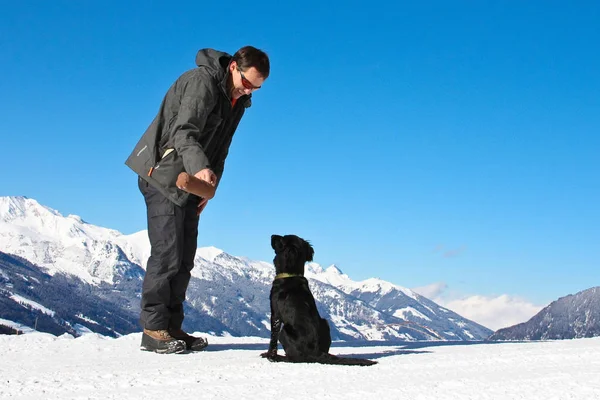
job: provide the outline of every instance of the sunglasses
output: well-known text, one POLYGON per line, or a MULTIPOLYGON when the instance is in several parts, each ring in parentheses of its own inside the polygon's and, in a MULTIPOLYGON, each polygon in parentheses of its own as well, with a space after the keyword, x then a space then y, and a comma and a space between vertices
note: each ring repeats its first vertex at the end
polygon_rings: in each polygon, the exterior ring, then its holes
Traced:
POLYGON ((240 73, 242 85, 243 85, 245 89, 252 90, 256 90, 261 88, 261 86, 254 86, 245 76, 239 67, 236 67, 237 71, 240 73))

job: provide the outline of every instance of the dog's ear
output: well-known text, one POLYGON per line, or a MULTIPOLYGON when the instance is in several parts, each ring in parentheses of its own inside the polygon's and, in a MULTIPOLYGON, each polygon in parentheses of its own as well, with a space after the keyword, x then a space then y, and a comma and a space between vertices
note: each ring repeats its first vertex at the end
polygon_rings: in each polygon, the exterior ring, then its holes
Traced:
POLYGON ((306 241, 304 242, 307 259, 307 261, 313 261, 314 251, 313 247, 312 246, 309 242, 306 241))
POLYGON ((283 237, 279 235, 272 235, 271 238, 271 245, 273 249, 276 253, 280 252, 282 250, 284 246, 283 237))

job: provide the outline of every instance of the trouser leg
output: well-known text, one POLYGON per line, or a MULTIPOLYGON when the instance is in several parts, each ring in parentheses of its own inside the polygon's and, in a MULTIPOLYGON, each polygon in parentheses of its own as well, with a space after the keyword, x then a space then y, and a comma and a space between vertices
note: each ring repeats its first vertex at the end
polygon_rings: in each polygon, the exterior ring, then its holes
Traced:
POLYGON ((187 205, 183 208, 184 216, 182 223, 184 234, 180 267, 177 273, 171 281, 171 314, 169 323, 169 327, 173 329, 180 329, 184 318, 184 312, 183 303, 186 297, 186 293, 194 263, 197 246, 198 226, 198 220, 197 211, 198 201, 189 201, 187 205))
POLYGON ((196 247, 198 218, 196 212, 198 197, 191 197, 186 206, 180 207, 171 202, 158 191, 139 178, 140 190, 144 196, 147 208, 148 218, 148 231, 151 247, 151 254, 148 261, 142 289, 141 311, 140 320, 143 327, 150 330, 168 329, 172 318, 180 325, 183 320, 183 303, 192 268, 196 247))

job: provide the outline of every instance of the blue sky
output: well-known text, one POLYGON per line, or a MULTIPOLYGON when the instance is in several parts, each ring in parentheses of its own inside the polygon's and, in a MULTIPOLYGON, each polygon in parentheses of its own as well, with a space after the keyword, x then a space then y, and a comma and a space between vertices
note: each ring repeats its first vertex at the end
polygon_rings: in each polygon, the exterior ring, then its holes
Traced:
POLYGON ((294 233, 309 239, 315 248, 315 261, 325 266, 334 263, 356 281, 375 276, 406 287, 437 287, 456 296, 514 296, 536 305, 600 284, 600 189, 598 183, 600 136, 600 24, 600 4, 591 1, 391 2, 386 5, 353 2, 251 3, 159 2, 26 1, 5 3, 0 18, 0 86, 2 165, 0 195, 24 195, 66 214, 78 214, 88 222, 130 233, 145 229, 145 208, 133 174, 123 162, 156 113, 165 91, 180 74, 193 67, 197 49, 211 47, 231 52, 248 43, 269 53, 273 71, 234 136, 220 189, 201 218, 199 246, 210 245, 257 260, 271 261, 270 234, 294 233))

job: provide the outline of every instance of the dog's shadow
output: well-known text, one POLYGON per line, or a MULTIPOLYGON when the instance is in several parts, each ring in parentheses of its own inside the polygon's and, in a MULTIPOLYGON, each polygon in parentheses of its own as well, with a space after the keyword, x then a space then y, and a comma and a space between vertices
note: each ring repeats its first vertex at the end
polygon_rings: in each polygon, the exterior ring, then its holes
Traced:
POLYGON ((345 354, 340 356, 347 357, 365 358, 374 359, 398 355, 407 355, 433 353, 433 349, 429 350, 419 350, 421 349, 445 346, 462 346, 488 344, 496 344, 499 342, 487 341, 428 341, 412 342, 394 340, 390 341, 362 341, 340 342, 333 342, 330 353, 335 354, 334 347, 397 347, 392 350, 387 349, 380 352, 367 353, 345 354))
MULTIPOLYGON (((414 355, 432 353, 434 352, 429 348, 444 346, 451 346, 462 345, 460 346, 497 343, 498 342, 476 341, 453 341, 425 342, 387 341, 354 341, 348 342, 334 341, 331 346, 330 353, 338 356, 365 359, 377 359, 399 355, 414 355), (340 354, 334 349, 339 348, 354 348, 366 347, 373 348, 382 347, 380 352, 375 351, 368 353, 352 353, 340 354), (389 347, 395 347, 390 350, 389 347)), ((268 343, 264 342, 262 343, 235 343, 211 344, 203 351, 251 350, 254 350, 262 353, 268 350, 268 343)), ((278 347, 280 354, 285 354, 280 344, 278 347)))
POLYGON ((392 350, 385 350, 381 352, 365 353, 349 353, 339 354, 332 351, 330 353, 341 357, 345 357, 361 359, 378 359, 392 356, 401 355, 410 355, 428 353, 433 353, 430 351, 412 350, 408 350, 399 348, 392 350))
POLYGON ((408 342, 399 342, 395 341, 391 342, 377 341, 378 342, 359 341, 355 342, 333 342, 329 353, 343 357, 373 359, 377 359, 399 355, 414 355, 419 354, 432 353, 432 351, 424 350, 413 350, 408 348, 414 343, 408 342), (378 347, 385 347, 388 349, 383 349, 379 352, 363 353, 349 353, 339 354, 335 352, 335 347, 367 347, 371 348, 378 347), (393 349, 389 349, 389 347, 397 347, 393 349))
MULTIPOLYGON (((381 358, 398 355, 403 355, 425 353, 430 353, 430 351, 408 350, 402 348, 398 348, 393 350, 386 349, 381 352, 365 353, 357 353, 339 354, 334 351, 335 343, 331 348, 330 353, 341 357, 348 357, 360 359, 372 359, 381 358)), ((212 352, 235 350, 254 350, 262 353, 267 351, 268 347, 268 343, 242 343, 238 344, 211 344, 203 351, 212 352)), ((279 354, 286 354, 279 343, 278 348, 279 354)), ((344 344, 339 344, 338 347, 349 347, 344 344)))

